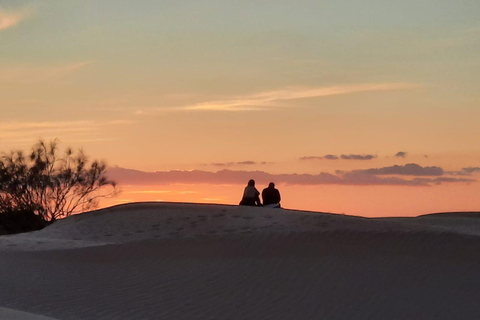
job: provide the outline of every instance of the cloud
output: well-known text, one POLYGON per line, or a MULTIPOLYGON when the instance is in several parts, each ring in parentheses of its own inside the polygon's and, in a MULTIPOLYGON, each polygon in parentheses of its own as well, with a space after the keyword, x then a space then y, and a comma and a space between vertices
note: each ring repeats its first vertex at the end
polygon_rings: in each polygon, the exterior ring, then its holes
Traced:
POLYGON ((322 158, 329 160, 338 160, 339 158, 338 156, 329 154, 327 155, 326 155, 322 158))
POLYGON ((2 31, 13 27, 17 25, 22 21, 32 16, 33 12, 29 9, 25 8, 15 11, 8 11, 4 9, 0 8, 0 31, 2 31))
POLYGON ((89 65, 93 64, 93 61, 85 61, 81 62, 75 62, 58 66, 39 66, 27 64, 28 65, 6 65, 0 66, 0 82, 15 83, 28 84, 42 82, 54 79, 61 79, 84 68, 89 65))
POLYGON ((105 127, 121 125, 132 123, 129 121, 123 120, 103 121, 105 122, 95 121, 88 121, 55 121, 33 122, 0 122, 0 147, 13 147, 18 148, 26 145, 30 145, 41 137, 51 138, 60 137, 64 140, 68 140, 69 143, 78 142, 97 142, 111 140, 101 136, 101 133, 105 127))
POLYGON ((238 165, 245 166, 256 165, 260 165, 273 164, 270 162, 264 162, 266 161, 258 162, 257 162, 249 160, 248 161, 232 162, 214 163, 210 163, 209 165, 220 167, 226 167, 238 165))
POLYGON ((238 162, 239 165, 254 165, 257 163, 253 161, 241 161, 243 162, 238 162))
POLYGON ((320 160, 324 158, 320 156, 303 156, 305 157, 301 157, 300 160, 320 160))
POLYGON ((462 171, 472 174, 470 173, 480 173, 480 167, 466 167, 468 168, 463 168, 462 171))
POLYGON ((444 177, 440 177, 438 178, 432 179, 431 181, 436 184, 446 183, 455 182, 472 182, 476 181, 472 179, 458 178, 444 177))
POLYGON ((137 190, 133 191, 125 191, 121 193, 126 194, 178 194, 182 195, 189 194, 198 194, 198 192, 196 191, 185 191, 167 190, 137 190))
POLYGON ((400 151, 401 152, 397 152, 395 155, 395 157, 400 158, 405 158, 407 154, 406 152, 400 151))
POLYGON ((283 89, 270 91, 223 100, 212 101, 208 101, 186 106, 180 109, 187 110, 220 111, 243 111, 262 110, 273 106, 277 106, 277 102, 281 101, 310 98, 365 92, 398 90, 418 88, 421 85, 410 83, 379 83, 375 84, 364 84, 310 88, 292 87, 288 87, 283 89))
POLYGON ((434 166, 428 167, 423 167, 417 164, 411 163, 403 166, 397 165, 392 166, 388 167, 367 169, 365 170, 357 170, 353 172, 360 173, 370 175, 399 175, 422 176, 440 176, 445 173, 443 169, 439 167, 434 166))
POLYGON ((470 176, 475 173, 480 173, 480 167, 468 167, 463 169, 459 171, 452 171, 448 172, 448 174, 458 176, 470 176))
POLYGON ((341 159, 348 160, 370 160, 376 158, 376 156, 372 155, 359 155, 351 154, 349 155, 341 155, 341 159))
POLYGON ((366 173, 361 171, 353 171, 344 173, 340 175, 335 175, 323 172, 318 174, 272 174, 262 171, 235 171, 226 169, 216 172, 200 171, 202 170, 182 171, 176 170, 168 171, 146 172, 130 169, 116 167, 108 168, 108 177, 122 184, 129 185, 154 185, 177 184, 214 184, 218 185, 239 184, 246 184, 247 180, 254 179, 260 185, 266 185, 272 181, 278 184, 301 185, 324 185, 328 184, 341 185, 385 185, 408 186, 424 186, 437 185, 443 183, 459 183, 474 182, 472 179, 441 177, 433 178, 420 178, 408 179, 396 177, 383 177, 366 173))
POLYGON ((226 169, 215 172, 210 172, 198 170, 186 171, 176 171, 178 170, 168 171, 146 172, 116 167, 108 169, 108 173, 109 177, 119 182, 127 184, 166 184, 179 183, 192 184, 196 183, 211 184, 244 184, 250 179, 254 178, 257 182, 266 184, 272 181, 287 183, 308 185, 312 184, 339 183, 341 179, 333 175, 326 173, 322 173, 318 175, 299 174, 271 174, 261 171, 235 171, 226 169))
POLYGON ((376 158, 376 156, 372 155, 365 155, 351 154, 347 155, 343 154, 340 157, 336 155, 329 154, 322 157, 320 156, 305 156, 300 158, 300 160, 320 160, 324 159, 329 160, 336 160, 340 159, 347 160, 370 160, 376 158))
POLYGON ((93 61, 84 61, 82 62, 78 62, 72 63, 58 67, 54 68, 52 68, 47 76, 50 77, 56 77, 60 76, 60 77, 77 71, 89 65, 93 64, 93 61))
POLYGON ((392 185, 415 186, 428 186, 433 184, 438 185, 442 183, 450 183, 459 182, 464 183, 471 182, 475 181, 471 179, 442 177, 434 178, 421 178, 407 179, 396 177, 380 177, 376 175, 373 175, 361 170, 357 170, 349 172, 342 174, 342 178, 346 183, 344 184, 363 185, 392 185))

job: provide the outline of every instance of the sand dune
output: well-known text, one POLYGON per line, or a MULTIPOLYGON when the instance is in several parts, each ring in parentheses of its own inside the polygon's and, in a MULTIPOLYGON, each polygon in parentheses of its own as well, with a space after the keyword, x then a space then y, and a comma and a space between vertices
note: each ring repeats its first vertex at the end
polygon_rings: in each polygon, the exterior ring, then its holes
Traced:
POLYGON ((16 320, 56 320, 56 319, 39 315, 29 313, 0 307, 0 315, 1 319, 16 320))
POLYGON ((166 239, 220 237, 225 235, 282 234, 313 232, 325 232, 348 231, 377 233, 394 232, 410 233, 415 232, 454 233, 468 235, 480 235, 480 222, 473 216, 443 216, 431 215, 414 218, 380 218, 374 219, 334 214, 277 209, 220 205, 165 203, 135 203, 122 205, 70 217, 59 221, 44 230, 2 237, 0 249, 27 250, 40 250, 76 248, 103 245, 125 243, 151 239, 166 239))
POLYGON ((322 213, 234 206, 161 203, 140 203, 118 206, 70 217, 37 232, 0 237, 0 278, 2 286, 0 305, 9 309, 0 309, 0 319, 10 319, 7 315, 16 310, 58 319, 477 319, 480 311, 477 299, 480 293, 480 257, 480 220, 474 215, 425 216, 416 218, 371 219, 322 213))

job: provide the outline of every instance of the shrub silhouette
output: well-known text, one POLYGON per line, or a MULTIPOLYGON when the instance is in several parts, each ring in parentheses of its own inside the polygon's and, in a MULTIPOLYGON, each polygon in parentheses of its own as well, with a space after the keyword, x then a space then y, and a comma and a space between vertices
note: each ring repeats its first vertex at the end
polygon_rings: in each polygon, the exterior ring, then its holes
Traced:
POLYGON ((9 234, 14 234, 18 233, 36 231, 48 226, 49 222, 46 221, 32 211, 8 211, 0 213, 0 235, 9 234))
POLYGON ((75 152, 69 147, 62 158, 58 156, 58 144, 56 139, 48 144, 40 139, 33 147, 31 153, 26 157, 22 151, 13 151, 8 154, 3 154, 0 160, 0 212, 33 212, 40 216, 43 220, 52 222, 60 218, 66 217, 74 213, 95 208, 98 204, 98 198, 114 196, 117 192, 116 183, 105 176, 106 170, 106 164, 102 161, 95 160, 89 164, 87 157, 82 150, 75 152))

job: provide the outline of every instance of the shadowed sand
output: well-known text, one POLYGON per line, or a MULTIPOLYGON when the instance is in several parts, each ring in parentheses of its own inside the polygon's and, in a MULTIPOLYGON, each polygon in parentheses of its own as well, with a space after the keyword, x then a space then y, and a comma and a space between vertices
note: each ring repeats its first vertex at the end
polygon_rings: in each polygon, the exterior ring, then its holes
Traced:
POLYGON ((480 219, 475 215, 435 215, 412 218, 371 219, 320 213, 249 207, 189 204, 142 203, 119 206, 70 217, 38 232, 0 237, 0 305, 9 309, 0 309, 0 316, 12 309, 59 319, 476 319, 480 312, 480 281, 478 275, 480 268, 480 219))
POLYGON ((1 319, 10 320, 57 320, 55 319, 50 317, 46 317, 39 315, 24 312, 0 307, 0 315, 1 319))

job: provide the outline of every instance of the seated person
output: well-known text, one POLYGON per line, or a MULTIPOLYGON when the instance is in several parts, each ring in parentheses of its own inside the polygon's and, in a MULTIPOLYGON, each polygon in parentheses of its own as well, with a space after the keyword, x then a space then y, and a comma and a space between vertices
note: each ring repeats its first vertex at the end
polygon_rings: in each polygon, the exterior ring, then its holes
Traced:
POLYGON ((259 191, 255 188, 255 182, 254 180, 250 180, 245 188, 242 200, 241 199, 240 205, 253 206, 262 206, 259 196, 260 195, 259 191))
POLYGON ((265 188, 262 192, 263 205, 267 207, 276 208, 281 208, 280 204, 281 198, 279 191, 275 188, 275 186, 273 182, 271 182, 268 187, 269 188, 265 188))

